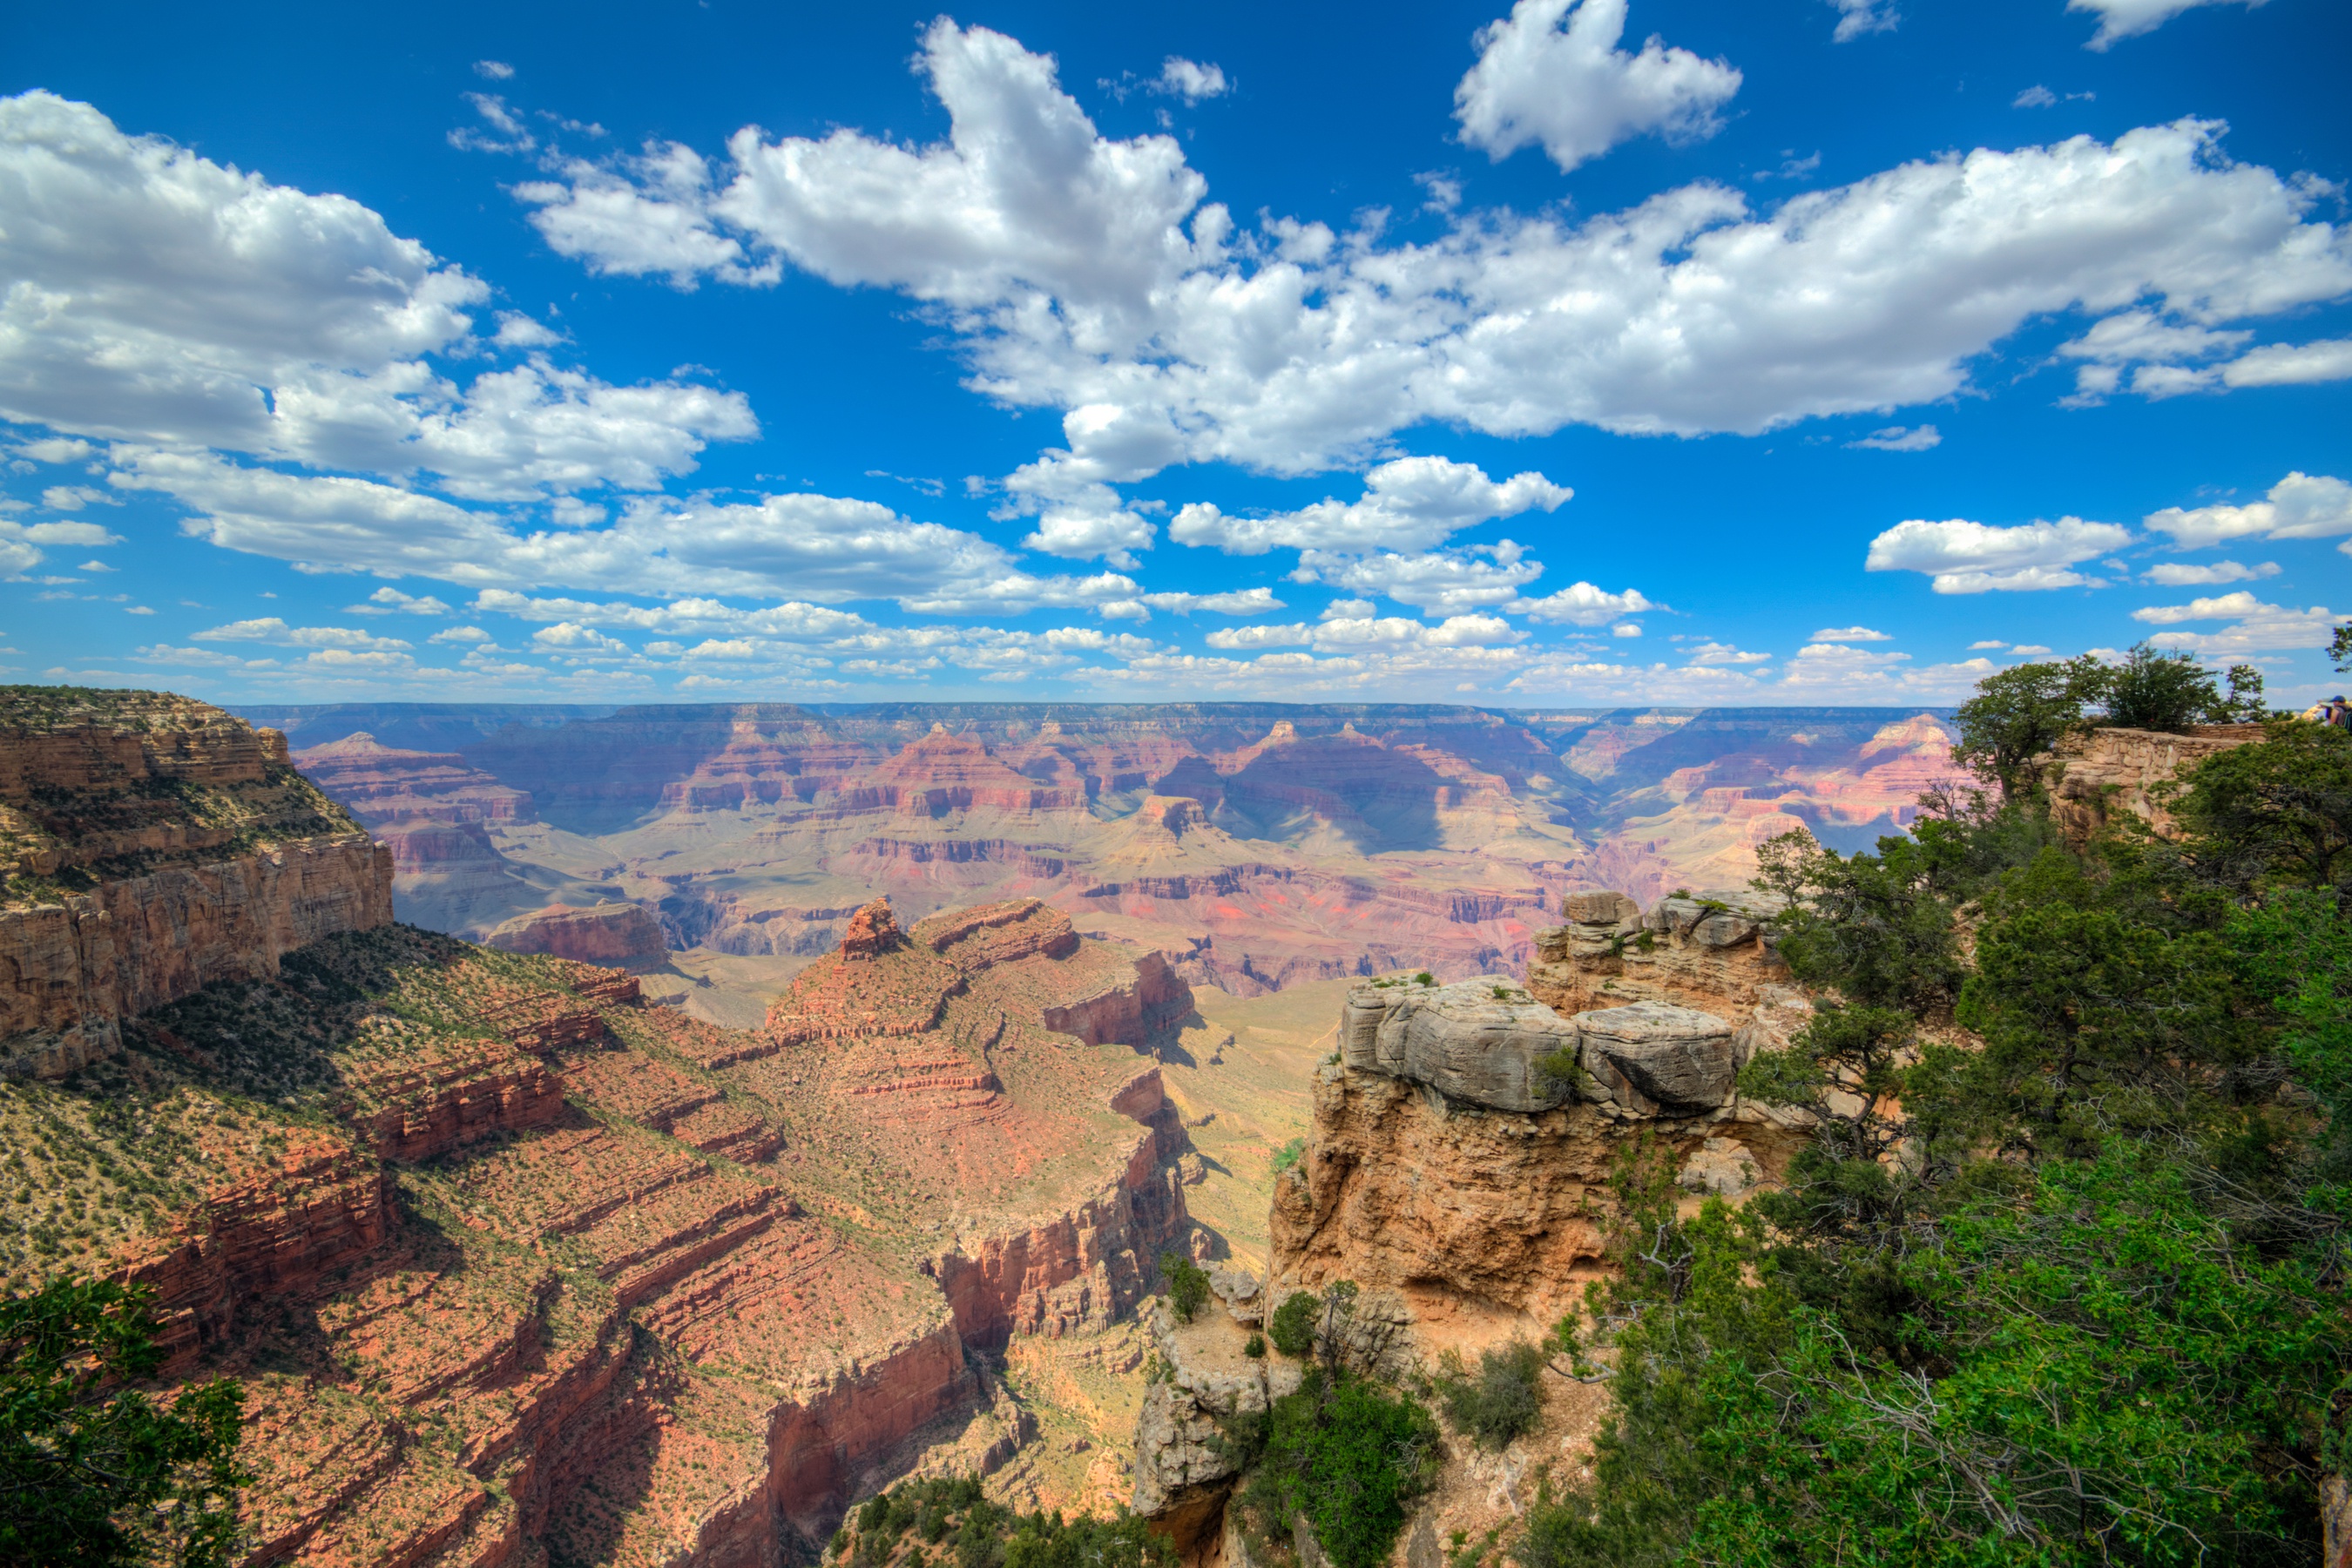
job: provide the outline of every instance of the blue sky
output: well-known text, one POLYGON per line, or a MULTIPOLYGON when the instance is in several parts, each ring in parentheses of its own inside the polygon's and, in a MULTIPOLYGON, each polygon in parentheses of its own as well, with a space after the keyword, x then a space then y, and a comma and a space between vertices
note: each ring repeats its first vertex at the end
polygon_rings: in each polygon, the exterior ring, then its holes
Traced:
POLYGON ((1508 704, 1943 702, 2015 659, 2159 642, 2264 668, 2280 700, 2336 689, 2320 647, 2352 606, 2351 122, 2340 110, 2352 16, 2323 1, 2043 0, 1965 7, 1920 0, 1528 0, 1468 5, 757 7, 715 1, 631 6, 22 10, 0 26, 0 564, 9 679, 166 686, 217 700, 1387 699, 1508 704))

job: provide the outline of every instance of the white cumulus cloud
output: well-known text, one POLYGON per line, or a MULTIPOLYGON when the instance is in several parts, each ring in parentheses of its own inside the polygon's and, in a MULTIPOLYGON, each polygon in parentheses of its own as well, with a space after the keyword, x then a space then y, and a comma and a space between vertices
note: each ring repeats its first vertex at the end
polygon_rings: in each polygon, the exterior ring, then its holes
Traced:
POLYGON ((2233 561, 2222 561, 2210 564, 2195 565, 2179 563, 2161 563, 2142 574, 2144 581, 2165 586, 2210 585, 2257 580, 2277 575, 2281 569, 2275 563, 2263 562, 2251 566, 2233 561))
POLYGON ((1431 457, 1412 457, 1381 464, 1365 474, 1365 495, 1352 503, 1328 499, 1296 511, 1255 519, 1226 516, 1210 503, 1194 502, 1182 507, 1170 525, 1170 538, 1189 545, 1213 546, 1229 554, 1259 554, 1277 547, 1340 552, 1420 551, 1437 545, 1457 531, 1492 519, 1515 516, 1533 509, 1552 511, 1573 497, 1573 491, 1532 470, 1496 482, 1475 465, 1431 457))
POLYGON ((939 308, 970 360, 971 386, 1008 405, 1063 410, 1063 444, 1047 455, 1082 482, 1124 484, 1176 463, 1222 460, 1286 475, 1379 458, 1394 431, 1432 421, 1506 436, 1545 434, 1574 422, 1632 433, 1758 432, 1813 416, 1890 410, 1964 391, 1972 360, 2036 318, 2078 310, 2095 320, 2137 309, 2212 331, 2352 292, 2352 246, 2314 212, 2333 187, 2228 159, 2217 122, 2191 121, 2008 151, 1981 149, 1914 162, 1755 215, 1739 193, 1714 184, 1687 184, 1617 213, 1456 213, 1439 239, 1404 245, 1277 216, 1245 235, 1169 136, 1105 139, 1057 83, 1052 60, 997 33, 940 22, 929 31, 918 63, 950 118, 945 142, 912 146, 843 129, 819 140, 738 132, 725 170, 665 184, 620 165, 524 188, 554 245, 599 269, 748 279, 784 262, 843 285, 882 285, 939 308), (617 182, 633 200, 618 229, 562 229, 568 211, 617 182), (713 259, 649 262, 635 251, 640 236, 696 235, 713 259))
POLYGON ((2213 658, 2267 651, 2325 649, 2339 617, 2319 605, 2301 610, 2263 603, 2251 592, 2241 590, 2221 595, 2198 598, 2184 605, 2150 606, 2133 612, 2134 619, 2165 628, 2198 621, 2230 620, 2232 624, 2210 634, 2167 629, 2150 635, 2150 642, 2213 658))
POLYGON ((2119 39, 2147 33, 2185 11, 2204 5, 2227 3, 2242 3, 2251 8, 2263 4, 2265 0, 2069 0, 2068 10, 2097 14, 2100 27, 2084 47, 2103 52, 2119 39))
POLYGON ((2242 505, 2218 504, 2192 509, 2167 508, 2145 517, 2144 523, 2151 531, 2169 536, 2176 548, 2193 549, 2242 538, 2307 539, 2352 534, 2352 485, 2330 476, 2306 474, 2294 470, 2268 491, 2265 500, 2242 505))
POLYGON ((1873 539, 1865 562, 1866 571, 1913 571, 1931 575, 1934 592, 1944 594, 2044 590, 2084 585, 2089 580, 2068 568, 2130 543, 2134 536, 2124 527, 2068 517, 2056 521, 2002 527, 1962 520, 1903 521, 1873 539))
POLYGON ((1474 41, 1480 57, 1455 89, 1455 113, 1464 141, 1498 159, 1537 142, 1562 171, 1570 170, 1633 137, 1654 132, 1680 138, 1700 138, 1715 132, 1716 111, 1738 91, 1742 75, 1726 60, 1708 60, 1653 36, 1637 55, 1617 48, 1627 20, 1627 0, 1518 0, 1510 16, 1483 27, 1474 41))

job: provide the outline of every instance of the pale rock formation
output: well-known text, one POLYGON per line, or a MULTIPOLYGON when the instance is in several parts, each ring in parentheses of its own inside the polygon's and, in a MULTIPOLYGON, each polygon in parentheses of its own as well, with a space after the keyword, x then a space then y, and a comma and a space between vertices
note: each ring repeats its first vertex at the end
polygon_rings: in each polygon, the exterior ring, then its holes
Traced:
POLYGON ((1731 1026, 1715 1016, 1658 1001, 1578 1014, 1574 1021, 1580 1046, 1580 1059, 1595 1099, 1604 1099, 1619 1110, 1640 1116, 1696 1114, 1720 1107, 1729 1096, 1738 1065, 1731 1026))
POLYGON ((637 904, 607 902, 585 909, 556 904, 502 923, 485 938, 485 944, 510 952, 549 954, 587 963, 638 970, 660 967, 668 953, 662 928, 652 913, 637 904))
POLYGON ((1564 900, 1562 926, 1536 932, 1537 960, 1528 968, 1527 989, 1564 1014, 1643 1001, 1667 1002, 1734 1016, 1762 1001, 1768 987, 1787 986, 1790 975, 1761 923, 1777 910, 1776 900, 1753 891, 1724 891, 1663 898, 1645 913, 1622 893, 1580 893, 1564 900))
POLYGON ((1250 1359, 1242 1353, 1247 1332, 1226 1314, 1204 1310, 1189 1324, 1179 1324, 1163 1302, 1151 1315, 1152 1340, 1165 1373, 1148 1386, 1136 1433, 1134 1511, 1152 1521, 1184 1556, 1194 1556, 1224 1525, 1225 1503, 1241 1473, 1227 1437, 1236 1421, 1261 1413, 1300 1385, 1300 1364, 1273 1354, 1250 1359))
POLYGON ((1678 1174, 1677 1183, 1685 1190, 1734 1197, 1754 1187, 1762 1176, 1761 1167, 1745 1146, 1728 1138, 1709 1136, 1698 1152, 1685 1160, 1678 1174))
POLYGON ((2079 845, 2099 831, 2118 810, 2137 817, 2161 837, 2170 834, 2173 820, 2150 791, 2214 754, 2264 739, 2261 724, 2199 726, 2187 735, 2124 729, 2095 729, 2074 732, 2059 743, 2051 763, 2053 816, 2062 835, 2079 845))
POLYGON ((1550 1109, 1565 1100, 1572 1090, 1572 1075, 1547 1073, 1542 1064, 1565 1053, 1572 1060, 1577 1040, 1575 1026, 1510 983, 1486 978, 1433 988, 1388 981, 1351 988, 1343 1007, 1339 1031, 1341 1060, 1348 1068, 1424 1084, 1456 1100, 1508 1110, 1533 1111, 1550 1109))

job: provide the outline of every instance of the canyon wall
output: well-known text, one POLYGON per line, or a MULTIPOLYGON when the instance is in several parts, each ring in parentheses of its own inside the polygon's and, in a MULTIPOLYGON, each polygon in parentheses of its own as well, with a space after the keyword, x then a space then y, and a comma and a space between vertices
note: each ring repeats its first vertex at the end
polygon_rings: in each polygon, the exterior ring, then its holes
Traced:
POLYGON ((2063 835, 2079 845, 2105 827, 2117 811, 2136 816, 2161 836, 2171 831, 2171 816, 2151 792, 2209 756, 2263 739, 2261 724, 2198 726, 2186 734, 2106 728, 2073 731, 2059 743, 2049 768, 2053 816, 2063 835))
MULTIPOLYGON (((852 1498, 911 1470, 996 1466, 1036 1431, 991 1368, 1013 1341, 1100 1333, 1132 1310, 1164 1249, 1202 1250, 1178 1171, 1189 1142, 1144 1047, 1192 1013, 1190 992, 1164 959, 1083 941, 1066 915, 1032 898, 940 914, 900 931, 887 903, 871 904, 764 1030, 730 1031, 646 1003, 635 975, 564 955, 641 944, 652 921, 637 905, 543 914, 506 952, 390 922, 390 859, 287 764, 283 742, 199 705, 138 694, 69 694, 0 732, 0 787, 17 868, 0 921, 0 973, 16 977, 13 1016, 50 1030, 43 1081, 0 1078, 0 1142, 29 1196, 0 1215, 0 1289, 22 1289, 60 1269, 153 1285, 171 1375, 238 1375, 247 1384, 249 1562, 348 1565, 610 1561, 761 1565, 811 1557, 852 1498)), ((501 819, 456 809, 415 829, 477 835, 501 819)))
POLYGON ((0 701, 0 868, 7 872, 0 942, 0 1070, 54 1076, 113 1047, 121 1020, 220 981, 271 975, 281 954, 333 933, 373 929, 391 921, 392 859, 342 810, 290 766, 285 739, 204 704, 152 693, 19 691, 0 701))
POLYGON ((885 892, 909 919, 958 905, 1036 896, 1074 915, 1087 931, 1164 952, 1185 979, 1245 995, 1412 965, 1447 978, 1524 969, 1564 892, 1622 887, 1647 902, 1674 888, 1738 884, 1752 872, 1757 844, 1801 826, 1839 848, 1859 847, 1908 821, 1920 789, 1955 778, 1948 726, 1936 713, 1891 710, 1495 711, 1412 704, 886 704, 822 710, 781 704, 662 705, 562 714, 413 705, 256 710, 294 729, 299 758, 397 850, 402 918, 475 938, 550 904, 635 903, 661 921, 671 951, 787 960, 830 952, 852 910, 885 892))

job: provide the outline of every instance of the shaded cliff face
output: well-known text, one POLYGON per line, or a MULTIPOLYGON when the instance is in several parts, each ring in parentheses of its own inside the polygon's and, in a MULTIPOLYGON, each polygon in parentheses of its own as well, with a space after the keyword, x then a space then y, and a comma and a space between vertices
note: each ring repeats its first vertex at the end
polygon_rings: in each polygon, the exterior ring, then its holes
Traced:
POLYGON ((402 844, 425 821, 479 832, 479 841, 420 837, 402 856, 403 914, 471 937, 551 902, 635 901, 659 914, 672 948, 742 957, 813 956, 831 950, 849 912, 884 891, 908 918, 970 902, 1039 896, 1096 931, 1167 952, 1183 976, 1244 995, 1410 965, 1449 977, 1522 969, 1563 891, 1619 886, 1647 900, 1676 886, 1738 885, 1761 839, 1802 826, 1842 847, 1864 843, 1906 820, 1918 789, 1956 775, 1943 721, 1912 711, 1811 710, 1510 714, 1431 706, 1239 704, 877 706, 827 712, 783 705, 646 707, 508 722, 467 708, 272 710, 364 812, 409 812, 375 825, 402 844), (503 817, 482 803, 490 788, 518 791, 530 807, 503 817), (392 743, 372 751, 350 739, 356 729, 392 743))
POLYGON ((45 1075, 68 1070, 112 1047, 121 1020, 221 980, 270 975, 282 953, 336 932, 373 929, 391 921, 391 860, 342 809, 290 765, 284 737, 205 704, 156 693, 16 688, 0 690, 0 868, 7 874, 0 913, 0 1057, 8 1070, 45 1075))

